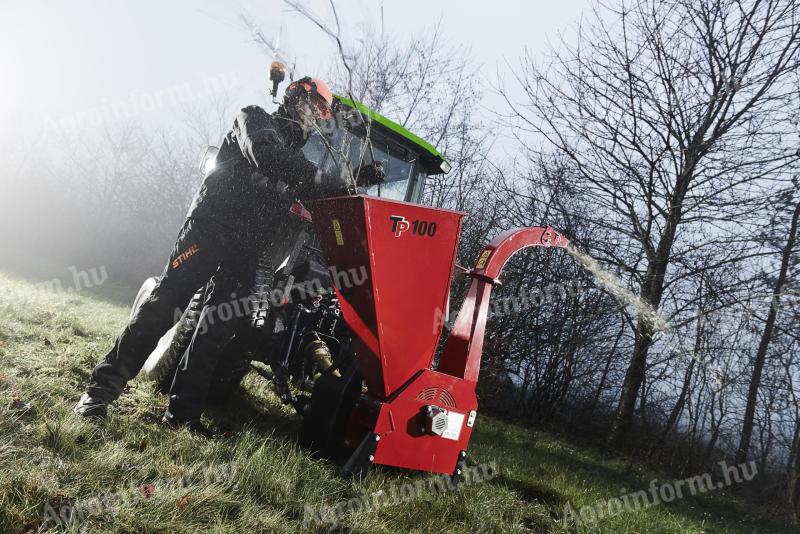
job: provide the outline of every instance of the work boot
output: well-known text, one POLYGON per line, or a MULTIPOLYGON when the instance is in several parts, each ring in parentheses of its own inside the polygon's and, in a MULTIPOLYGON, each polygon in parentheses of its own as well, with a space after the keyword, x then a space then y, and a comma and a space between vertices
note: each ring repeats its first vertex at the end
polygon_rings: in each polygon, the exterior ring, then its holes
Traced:
POLYGON ((107 403, 95 397, 93 397, 88 393, 84 393, 76 405, 74 406, 73 411, 77 416, 84 418, 89 418, 104 419, 107 415, 107 403))
POLYGON ((207 438, 213 437, 213 433, 198 419, 187 419, 176 417, 167 409, 162 419, 162 424, 172 429, 179 430, 184 428, 188 430, 193 434, 207 438))

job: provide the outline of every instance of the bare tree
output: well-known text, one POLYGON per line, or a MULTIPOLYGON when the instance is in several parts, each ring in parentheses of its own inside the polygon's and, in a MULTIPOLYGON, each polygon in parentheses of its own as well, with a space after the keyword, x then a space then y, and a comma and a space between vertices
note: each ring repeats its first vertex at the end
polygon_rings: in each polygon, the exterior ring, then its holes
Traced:
MULTIPOLYGON (((717 265, 743 260, 748 252, 736 246, 755 234, 753 213, 766 208, 768 191, 798 157, 797 147, 790 144, 789 111, 798 101, 787 80, 797 70, 800 27, 797 2, 772 0, 745 2, 734 0, 638 0, 610 11, 597 9, 595 22, 579 28, 575 45, 564 41, 543 66, 528 57, 516 79, 527 95, 520 103, 504 89, 521 141, 530 146, 532 137, 543 141, 543 150, 555 150, 569 158, 577 195, 595 207, 593 220, 606 228, 614 239, 595 249, 604 263, 627 275, 642 299, 658 310, 669 287, 695 274, 679 260, 715 245, 721 252, 717 265), (606 24, 610 14, 616 23, 606 24)), ((633 348, 609 440, 619 442, 629 429, 646 370, 655 331, 650 321, 637 319, 633 348)))

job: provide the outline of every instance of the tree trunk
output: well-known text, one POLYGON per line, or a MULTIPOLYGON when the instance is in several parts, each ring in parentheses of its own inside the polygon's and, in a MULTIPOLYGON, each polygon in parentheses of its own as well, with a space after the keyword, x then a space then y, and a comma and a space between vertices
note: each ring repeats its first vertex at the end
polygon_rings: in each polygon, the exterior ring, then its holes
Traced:
POLYGON ((797 203, 793 214, 786 244, 782 251, 781 264, 778 278, 774 287, 771 304, 756 355, 747 398, 747 403, 742 428, 740 442, 736 456, 736 463, 741 464, 746 463, 750 449, 757 398, 766 357, 773 332, 781 297, 781 293, 785 285, 791 256, 795 243, 800 212, 800 202, 797 203))
MULTIPOLYGON (((657 311, 662 299, 666 271, 669 265, 677 229, 681 221, 684 200, 689 186, 693 178, 698 159, 703 132, 697 132, 688 150, 684 167, 676 179, 674 192, 670 204, 665 227, 656 247, 648 251, 648 266, 640 297, 657 311)), ((648 352, 653 339, 654 329, 652 323, 641 316, 637 322, 633 355, 623 384, 622 393, 617 412, 608 440, 610 445, 619 445, 626 435, 630 427, 638 393, 645 376, 648 352)), ((648 246, 643 241, 646 251, 648 246)))
POLYGON ((623 384, 621 397, 609 437, 609 443, 613 445, 619 444, 625 436, 630 428, 633 414, 640 387, 645 377, 646 364, 648 350, 652 340, 652 328, 640 319, 636 326, 634 352, 625 377, 623 384))

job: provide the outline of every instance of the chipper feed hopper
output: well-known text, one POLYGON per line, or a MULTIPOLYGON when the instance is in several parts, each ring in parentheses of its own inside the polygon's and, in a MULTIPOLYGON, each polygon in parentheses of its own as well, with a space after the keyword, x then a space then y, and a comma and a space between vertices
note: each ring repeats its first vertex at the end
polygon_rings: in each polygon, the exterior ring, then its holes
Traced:
POLYGON ((490 295, 505 263, 515 252, 530 246, 565 247, 569 241, 550 226, 515 229, 494 238, 482 251, 468 274, 473 280, 444 347, 438 364, 434 369, 434 357, 444 325, 459 238, 464 213, 362 195, 315 201, 310 207, 319 241, 332 276, 343 317, 351 332, 351 347, 354 357, 349 369, 327 374, 317 380, 301 435, 306 444, 327 449, 345 448, 350 456, 342 468, 345 474, 364 475, 373 463, 451 475, 460 475, 478 409, 476 391, 490 295), (360 271, 365 277, 350 276, 360 271))

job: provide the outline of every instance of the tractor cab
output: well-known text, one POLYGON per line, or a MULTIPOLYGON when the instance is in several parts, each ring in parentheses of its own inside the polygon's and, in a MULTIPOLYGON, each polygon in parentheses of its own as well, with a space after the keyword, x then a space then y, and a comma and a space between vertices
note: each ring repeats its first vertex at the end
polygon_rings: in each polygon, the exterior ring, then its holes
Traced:
POLYGON ((339 95, 334 95, 334 114, 337 128, 332 136, 326 139, 321 135, 312 136, 303 148, 306 157, 327 172, 355 173, 361 163, 381 162, 388 178, 383 183, 359 189, 360 194, 419 204, 422 200, 427 176, 448 173, 450 166, 442 155, 429 143, 387 118, 371 110, 362 104, 339 95))
MULTIPOLYGON (((362 163, 381 162, 387 177, 385 182, 357 190, 359 194, 418 204, 422 203, 427 176, 449 173, 450 166, 439 151, 429 143, 400 125, 359 103, 334 93, 334 114, 336 126, 331 135, 315 134, 310 137, 302 149, 306 158, 327 173, 340 173, 352 176, 362 163)), ((202 153, 198 167, 204 177, 215 168, 218 147, 210 146, 202 153)))

